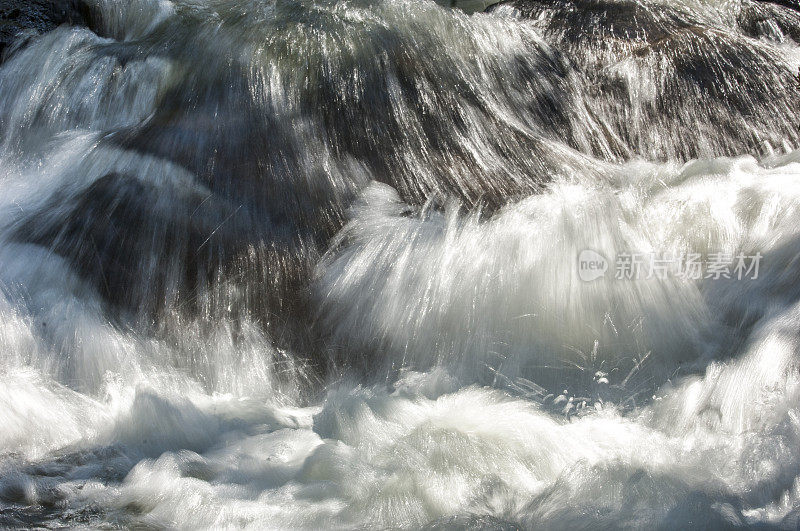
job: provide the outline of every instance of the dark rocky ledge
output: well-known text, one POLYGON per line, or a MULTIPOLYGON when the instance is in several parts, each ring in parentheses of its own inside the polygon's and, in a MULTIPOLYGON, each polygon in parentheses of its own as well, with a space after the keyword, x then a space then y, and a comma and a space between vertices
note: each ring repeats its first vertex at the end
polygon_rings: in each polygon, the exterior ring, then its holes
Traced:
POLYGON ((0 64, 21 43, 32 36, 49 31, 63 24, 78 25, 87 25, 91 18, 91 9, 81 0, 0 0, 0 64))

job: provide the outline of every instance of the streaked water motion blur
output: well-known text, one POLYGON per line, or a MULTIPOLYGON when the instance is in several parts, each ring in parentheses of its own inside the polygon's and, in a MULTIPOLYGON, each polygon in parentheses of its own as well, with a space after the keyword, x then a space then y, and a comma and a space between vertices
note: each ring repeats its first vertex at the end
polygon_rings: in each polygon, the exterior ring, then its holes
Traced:
POLYGON ((19 39, 0 69, 0 525, 220 528, 356 528, 505 529, 798 527, 800 518, 800 12, 791 0, 506 0, 482 12, 480 1, 459 9, 425 0, 85 0, 82 23, 19 39), (616 278, 614 256, 759 256, 758 274, 616 278), (586 249, 609 260, 608 271, 592 281, 580 279, 578 257, 586 249))

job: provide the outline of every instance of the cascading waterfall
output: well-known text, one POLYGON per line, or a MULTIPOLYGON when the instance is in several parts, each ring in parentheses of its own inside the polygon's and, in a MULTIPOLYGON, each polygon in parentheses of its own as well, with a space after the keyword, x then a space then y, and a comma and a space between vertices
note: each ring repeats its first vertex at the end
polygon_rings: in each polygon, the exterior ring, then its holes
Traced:
POLYGON ((0 67, 0 526, 74 527, 528 529, 796 527, 800 524, 800 155, 800 8, 790 0, 507 0, 475 14, 421 0, 83 0, 79 23, 19 38, 0 67), (692 277, 682 267, 700 256, 702 273, 692 277), (581 257, 588 253, 597 267, 587 279, 581 257), (643 270, 622 270, 638 256, 643 270))

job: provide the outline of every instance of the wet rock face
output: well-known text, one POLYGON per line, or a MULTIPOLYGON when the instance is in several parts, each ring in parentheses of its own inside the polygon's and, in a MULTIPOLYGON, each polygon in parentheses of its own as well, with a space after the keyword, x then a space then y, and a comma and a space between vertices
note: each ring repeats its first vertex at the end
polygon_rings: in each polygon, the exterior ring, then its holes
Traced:
POLYGON ((81 25, 87 25, 91 19, 91 9, 80 0, 0 0, 0 63, 4 60, 9 51, 13 49, 16 44, 34 35, 44 33, 53 29, 62 24, 81 25))
POLYGON ((512 6, 525 18, 536 19, 543 17, 548 21, 547 28, 551 31, 560 33, 569 41, 588 40, 599 43, 612 39, 639 40, 653 42, 667 37, 671 30, 692 25, 690 21, 681 19, 676 12, 666 9, 655 9, 651 6, 632 1, 576 0, 508 0, 489 7, 486 11, 491 12, 502 6, 512 6), (558 16, 549 17, 551 13, 557 13, 558 16))
POLYGON ((796 11, 800 12, 800 1, 796 0, 756 0, 756 2, 767 4, 772 4, 786 7, 796 11))
MULTIPOLYGON (((800 99, 796 86, 796 73, 775 51, 771 44, 800 38, 800 12, 781 4, 744 0, 738 10, 727 13, 691 11, 677 6, 626 1, 590 0, 511 0, 489 7, 488 12, 508 13, 507 8, 537 27, 553 47, 568 60, 587 88, 584 99, 610 140, 611 154, 619 159, 640 157, 667 161, 748 153, 765 154, 765 146, 797 145, 800 139, 795 125, 800 117, 800 99)), ((593 155, 608 158, 609 153, 594 149, 593 155)))
MULTIPOLYGON (((192 305, 197 312, 197 300, 185 300, 186 295, 202 291, 230 276, 240 278, 248 274, 266 274, 265 278, 249 279, 252 284, 265 288, 256 293, 233 294, 248 298, 247 308, 266 308, 267 313, 276 309, 286 310, 287 301, 280 297, 296 279, 291 274, 304 268, 299 252, 302 242, 286 237, 291 232, 281 222, 240 203, 233 203, 207 190, 179 188, 172 183, 159 183, 124 174, 108 173, 76 196, 57 194, 50 200, 49 209, 60 213, 55 216, 28 216, 20 219, 14 237, 19 241, 46 246, 67 259, 88 280, 95 284, 106 301, 124 308, 140 310, 144 315, 154 316, 166 306, 171 308, 192 305)), ((231 300, 217 301, 222 306, 234 306, 231 300)), ((220 286, 222 297, 232 295, 220 286)))
POLYGON ((745 3, 739 15, 738 22, 739 26, 744 33, 752 37, 781 40, 790 39, 800 44, 800 3, 793 0, 788 0, 784 2, 765 2, 757 1, 745 3))

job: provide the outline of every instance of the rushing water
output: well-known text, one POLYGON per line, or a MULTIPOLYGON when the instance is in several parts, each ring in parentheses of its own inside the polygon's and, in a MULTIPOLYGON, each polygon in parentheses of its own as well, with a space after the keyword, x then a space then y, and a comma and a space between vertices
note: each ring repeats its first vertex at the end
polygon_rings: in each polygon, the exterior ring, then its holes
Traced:
POLYGON ((749 0, 516 0, 473 15, 425 0, 92 0, 91 28, 63 27, 31 39, 0 67, 0 526, 135 526, 194 528, 644 528, 797 527, 800 523, 800 196, 800 10, 749 0), (662 257, 667 268, 622 279, 619 256, 662 257), (588 281, 578 259, 585 251, 606 261, 606 274, 588 281), (683 260, 696 253, 705 261, 700 279, 682 273, 683 260), (750 259, 745 276, 735 269, 737 256, 750 259), (712 275, 713 260, 729 268, 730 275, 712 275))

